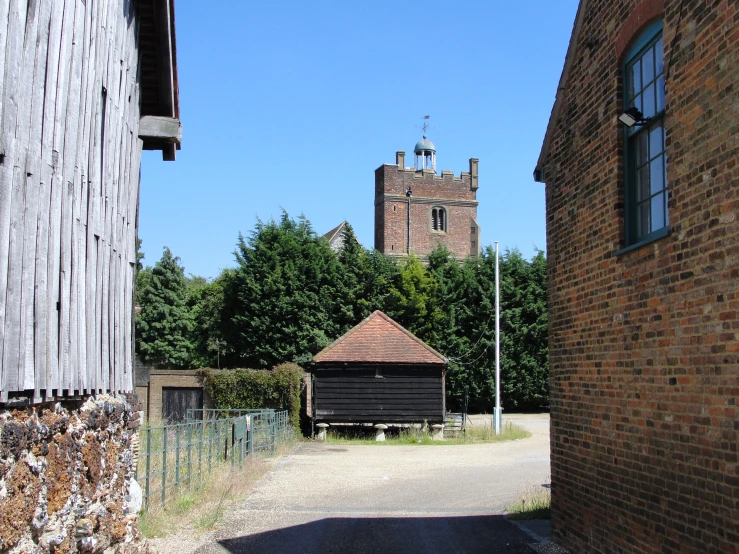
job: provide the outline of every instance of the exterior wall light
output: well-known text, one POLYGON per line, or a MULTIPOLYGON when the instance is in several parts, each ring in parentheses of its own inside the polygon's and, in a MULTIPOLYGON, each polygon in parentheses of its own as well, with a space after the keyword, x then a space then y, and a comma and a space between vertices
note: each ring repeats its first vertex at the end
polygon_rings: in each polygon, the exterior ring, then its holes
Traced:
POLYGON ((651 118, 645 118, 638 108, 634 107, 631 107, 621 114, 618 118, 622 123, 628 127, 631 127, 635 125, 642 125, 649 122, 651 118))

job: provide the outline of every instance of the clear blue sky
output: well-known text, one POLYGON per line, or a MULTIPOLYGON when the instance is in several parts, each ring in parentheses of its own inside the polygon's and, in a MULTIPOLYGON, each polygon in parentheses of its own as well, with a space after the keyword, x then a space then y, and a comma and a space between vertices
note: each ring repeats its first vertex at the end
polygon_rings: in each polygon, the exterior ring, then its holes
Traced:
POLYGON ((480 158, 479 218, 483 246, 499 240, 502 249, 517 247, 527 258, 545 247, 544 185, 533 182, 532 174, 542 143, 577 8, 577 0, 513 2, 387 1, 368 2, 338 1, 222 1, 215 4, 181 0, 176 1, 177 42, 183 145, 176 162, 162 162, 160 152, 143 153, 139 229, 148 266, 158 260, 165 245, 180 257, 187 273, 211 278, 235 264, 233 254, 239 231, 248 236, 258 219, 279 218, 283 208, 294 218, 304 213, 320 235, 348 219, 364 247, 373 247, 374 170, 383 163, 394 163, 396 150, 405 150, 410 161, 424 115, 431 115, 429 137, 437 147, 437 170, 467 171, 469 157, 480 158))

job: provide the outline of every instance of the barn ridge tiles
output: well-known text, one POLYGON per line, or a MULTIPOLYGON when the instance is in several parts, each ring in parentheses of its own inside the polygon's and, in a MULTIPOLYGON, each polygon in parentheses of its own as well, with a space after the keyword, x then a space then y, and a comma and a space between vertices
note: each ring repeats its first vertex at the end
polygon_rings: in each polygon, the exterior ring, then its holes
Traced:
POLYGON ((425 364, 447 364, 449 360, 419 339, 381 311, 377 310, 330 345, 314 356, 315 363, 337 362, 425 364))

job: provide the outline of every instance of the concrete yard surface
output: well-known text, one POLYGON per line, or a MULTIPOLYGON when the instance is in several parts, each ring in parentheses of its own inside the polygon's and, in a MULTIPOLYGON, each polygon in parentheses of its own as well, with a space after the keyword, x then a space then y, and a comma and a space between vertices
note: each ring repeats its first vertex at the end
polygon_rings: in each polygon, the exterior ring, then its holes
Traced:
MULTIPOLYGON (((234 506, 219 529, 185 543, 176 539, 157 542, 161 551, 187 554, 266 552, 273 553, 312 553, 335 552, 380 553, 476 553, 528 553, 532 538, 505 518, 505 509, 526 491, 549 483, 549 414, 505 416, 505 418, 532 431, 532 437, 521 440, 488 444, 427 446, 361 445, 336 445, 313 442, 305 442, 270 472, 241 504, 234 506)), ((472 425, 490 425, 490 416, 473 416, 472 425)))

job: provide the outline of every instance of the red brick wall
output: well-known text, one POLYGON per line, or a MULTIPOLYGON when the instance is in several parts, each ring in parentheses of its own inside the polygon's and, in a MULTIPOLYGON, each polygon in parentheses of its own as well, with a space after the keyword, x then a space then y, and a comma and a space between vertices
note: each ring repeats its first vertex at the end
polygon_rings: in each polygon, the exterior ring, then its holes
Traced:
POLYGON ((559 114, 542 168, 546 186, 549 277, 553 534, 556 541, 574 553, 739 552, 739 464, 737 459, 739 380, 739 147, 739 5, 735 2, 592 0, 580 8, 585 10, 559 114), (666 148, 668 164, 670 236, 618 256, 624 242, 622 129, 617 121, 621 106, 620 54, 639 30, 634 21, 647 22, 655 4, 663 4, 666 81, 666 148))
POLYGON ((471 174, 466 172, 458 176, 445 171, 439 176, 430 171, 419 171, 400 169, 395 165, 383 165, 375 171, 375 248, 389 255, 405 255, 407 246, 407 217, 408 203, 405 194, 409 186, 412 190, 411 211, 411 251, 417 256, 426 256, 439 244, 444 244, 458 259, 470 255, 470 241, 480 239, 471 235, 471 220, 477 217, 476 187, 472 186, 471 174), (444 207, 447 214, 447 233, 432 231, 430 212, 436 206, 444 207))

